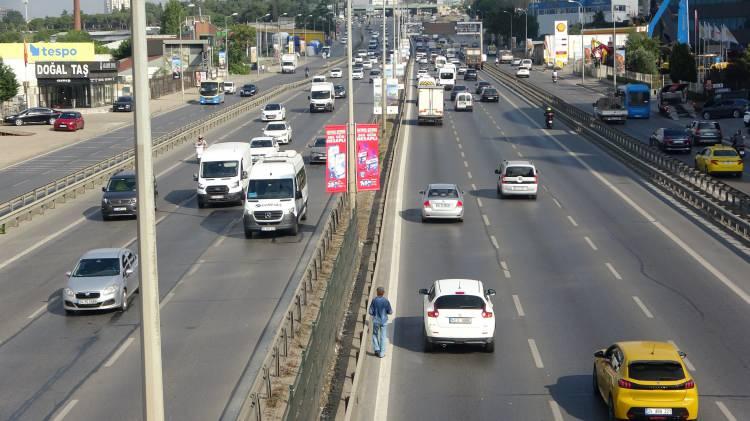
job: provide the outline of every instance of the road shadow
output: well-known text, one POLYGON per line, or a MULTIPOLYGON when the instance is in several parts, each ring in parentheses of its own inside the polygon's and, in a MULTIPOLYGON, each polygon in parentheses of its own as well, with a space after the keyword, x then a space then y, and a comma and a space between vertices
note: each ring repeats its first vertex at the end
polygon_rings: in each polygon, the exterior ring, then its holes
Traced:
POLYGON ((558 378, 556 383, 545 386, 548 390, 550 395, 567 414, 572 418, 586 420, 607 420, 607 412, 606 407, 599 395, 594 393, 591 374, 579 375, 563 376, 558 378))
POLYGON ((406 209, 399 212, 402 219, 409 222, 421 223, 421 210, 417 208, 413 208, 409 209, 406 209))
MULTIPOLYGON (((415 352, 423 352, 423 321, 421 317, 413 316, 402 316, 392 319, 388 327, 392 346, 397 347, 415 352)), ((371 338, 367 338, 368 342, 368 349, 371 349, 371 338)))
MULTIPOLYGON (((171 190, 170 192, 163 196, 163 200, 174 205, 178 205, 185 201, 190 196, 195 194, 195 189, 179 189, 177 190, 171 190)), ((197 207, 196 202, 195 204, 194 200, 192 205, 197 207)))
POLYGON ((496 189, 479 188, 479 189, 466 192, 473 197, 489 199, 499 199, 499 195, 497 193, 496 189))

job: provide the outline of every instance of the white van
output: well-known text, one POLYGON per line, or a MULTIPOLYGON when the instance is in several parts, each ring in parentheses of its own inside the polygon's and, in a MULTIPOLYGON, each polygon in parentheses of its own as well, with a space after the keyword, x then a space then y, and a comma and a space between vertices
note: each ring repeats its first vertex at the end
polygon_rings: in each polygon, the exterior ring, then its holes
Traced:
POLYGON ((442 68, 447 62, 447 58, 441 55, 437 55, 434 59, 435 69, 436 71, 442 68))
POLYGON ((326 81, 326 77, 323 75, 314 75, 312 79, 312 83, 325 83, 326 81))
POLYGON ((442 67, 438 69, 438 84, 444 87, 445 90, 451 90, 455 84, 456 76, 456 66, 450 63, 446 63, 442 67))
POLYGON ((252 157, 250 144, 245 142, 225 142, 209 146, 203 154, 199 166, 199 173, 194 174, 194 179, 197 183, 197 203, 199 208, 204 208, 207 204, 232 202, 243 203, 248 182, 248 172, 252 165, 252 157))
POLYGON ((297 235, 299 228, 299 221, 306 219, 308 196, 307 178, 302 155, 292 150, 267 155, 257 161, 250 171, 246 200, 244 207, 243 222, 245 237, 250 239, 254 233, 287 230, 293 235, 297 235))
POLYGON ((329 82, 323 83, 312 83, 311 88, 310 95, 308 96, 310 112, 322 111, 326 111, 330 112, 334 111, 334 88, 333 84, 329 82))
POLYGON ((461 92, 456 95, 455 106, 454 111, 473 111, 473 95, 469 92, 461 92))

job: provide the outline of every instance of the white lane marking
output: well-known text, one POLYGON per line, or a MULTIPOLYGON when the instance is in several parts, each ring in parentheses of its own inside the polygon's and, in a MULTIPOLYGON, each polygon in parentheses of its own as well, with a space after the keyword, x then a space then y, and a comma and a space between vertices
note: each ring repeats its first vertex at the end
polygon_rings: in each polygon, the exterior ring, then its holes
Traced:
POLYGON ((615 269, 611 263, 608 262, 604 264, 606 265, 606 266, 613 275, 617 280, 622 280, 622 278, 618 272, 615 269))
POLYGON ((519 317, 524 317, 525 313, 519 298, 519 296, 514 294, 512 297, 517 313, 519 317))
POLYGON ((192 265, 192 266, 189 270, 185 275, 184 277, 188 277, 193 275, 197 270, 199 267, 200 263, 202 263, 203 262, 199 261, 192 265))
POLYGON ((467 168, 469 167, 468 162, 464 160, 463 163, 466 168, 467 168))
POLYGON ((117 360, 125 351, 132 343, 134 341, 134 337, 131 336, 124 342, 110 358, 104 365, 108 368, 113 366, 117 360))
POLYGON ((468 174, 467 175, 469 179, 472 179, 472 175, 470 171, 466 173, 468 174))
POLYGON ((554 198, 552 199, 554 203, 555 203, 558 208, 562 208, 561 204, 560 203, 557 199, 554 198))
POLYGON ((174 291, 170 291, 165 297, 160 304, 160 309, 161 309, 173 298, 175 294, 174 291))
POLYGON ((503 270, 508 270, 508 266, 506 262, 505 261, 501 261, 501 266, 503 270))
POLYGON ((30 181, 31 180, 27 178, 19 182, 12 185, 10 186, 12 187, 16 187, 21 185, 30 181))
POLYGON ((461 149, 462 149, 462 145, 459 143, 458 144, 458 148, 461 149))
POLYGON ((56 302, 59 298, 59 296, 56 296, 52 298, 46 303, 40 307, 27 317, 29 319, 33 319, 35 318, 51 305, 56 302))
POLYGON ((65 417, 73 408, 78 402, 78 401, 79 400, 76 399, 69 401, 63 408, 55 417, 52 421, 62 421, 65 417))
POLYGON ((737 421, 736 417, 734 416, 723 402, 719 401, 715 401, 716 404, 719 409, 727 420, 728 421, 737 421))
POLYGON ((598 249, 596 245, 593 242, 588 236, 584 236, 584 238, 585 240, 592 249, 592 250, 597 251, 598 249))
POLYGON ((573 134, 573 135, 577 134, 575 131, 571 130, 569 130, 569 134, 573 134))
POLYGON ((472 190, 476 191, 477 190, 477 186, 476 185, 472 183, 471 185, 472 189, 472 190))
POLYGON ((485 214, 482 214, 482 218, 484 222, 485 225, 488 226, 490 225, 490 222, 488 218, 485 214))
POLYGON ((557 403, 557 402, 553 400, 549 400, 548 402, 553 416, 554 421, 563 421, 564 419, 558 404, 557 403))
POLYGON ((506 279, 510 279, 511 278, 511 274, 509 270, 504 270, 503 272, 504 276, 506 279))
POLYGON ((542 185, 542 187, 545 191, 549 192, 549 190, 547 186, 546 185, 542 185))
POLYGON ((499 245, 497 241, 497 240, 493 234, 492 236, 491 234, 490 239, 493 245, 496 249, 499 249, 499 245))
MULTIPOLYGON (((687 357, 686 357, 682 359, 684 363, 691 372, 695 372, 696 368, 695 367, 687 357)), ((669 343, 679 350, 680 350, 680 347, 672 340, 668 340, 669 343)))
POLYGON ((483 203, 480 198, 477 198, 477 203, 479 207, 483 207, 483 203))
POLYGON ((574 227, 577 227, 578 225, 576 221, 572 218, 573 217, 568 215, 567 218, 574 227))
POLYGON ((544 365, 542 361, 541 356, 537 347, 536 343, 534 339, 528 339, 528 343, 534 362, 536 367, 539 368, 544 368, 544 365))
MULTIPOLYGON (((612 191, 664 234, 683 249, 683 250, 746 303, 750 305, 750 295, 736 284, 684 242, 670 230, 657 221, 634 201, 595 170, 578 156, 578 154, 571 151, 566 145, 545 129, 542 130, 562 149, 570 156, 572 157, 595 177, 612 191)), ((505 100, 518 109, 530 123, 537 126, 537 122, 505 95, 502 91, 500 94, 505 100)))
POLYGON ((653 318, 653 315, 641 300, 638 296, 634 296, 632 297, 635 302, 640 308, 646 316, 648 318, 653 318))
MULTIPOLYGON (((380 363, 374 414, 374 419, 388 419, 389 396, 391 383, 392 354, 396 348, 392 346, 380 363)), ((392 308, 398 309, 397 305, 399 277, 401 232, 401 224, 402 218, 394 217, 393 227, 393 245, 391 253, 389 280, 389 298, 392 308)), ((394 207, 396 216, 403 208, 403 190, 406 161, 410 137, 411 125, 405 125, 402 150, 399 159, 398 172, 395 187, 395 200, 394 207)), ((415 108, 409 107, 409 118, 413 118, 415 108)), ((411 96, 413 99, 414 87, 410 86, 411 96)), ((391 328, 391 335, 396 334, 391 328)))
POLYGON ((517 154, 519 157, 523 158, 523 156, 522 152, 518 151, 517 154))
POLYGON ((460 153, 462 158, 465 158, 465 154, 462 150, 460 153))

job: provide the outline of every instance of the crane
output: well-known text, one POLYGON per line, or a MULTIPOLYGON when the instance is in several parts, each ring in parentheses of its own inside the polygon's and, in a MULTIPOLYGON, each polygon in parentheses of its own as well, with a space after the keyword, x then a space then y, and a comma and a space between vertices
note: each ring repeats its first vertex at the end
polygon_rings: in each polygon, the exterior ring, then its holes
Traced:
MULTIPOLYGON (((678 43, 689 44, 689 29, 688 31, 689 23, 689 14, 687 0, 679 0, 678 10, 677 39, 678 43)), ((654 16, 648 26, 648 36, 652 39, 655 30, 663 15, 668 8, 672 0, 663 0, 654 16)))

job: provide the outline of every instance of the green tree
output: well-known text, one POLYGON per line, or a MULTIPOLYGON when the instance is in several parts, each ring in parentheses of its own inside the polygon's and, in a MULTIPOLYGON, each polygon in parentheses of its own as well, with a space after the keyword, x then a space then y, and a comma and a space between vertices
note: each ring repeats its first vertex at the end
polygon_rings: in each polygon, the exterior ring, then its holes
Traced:
POLYGON ((0 62, 0 102, 6 101, 16 96, 18 92, 18 83, 15 75, 12 69, 8 66, 3 64, 1 59, 0 62))
POLYGON ((23 42, 23 38, 21 32, 11 31, 2 31, 0 34, 0 43, 14 43, 23 42))
POLYGON ((95 50, 95 54, 111 54, 112 52, 109 48, 105 46, 98 42, 95 42, 94 45, 95 50))
POLYGON ((658 73, 657 63, 657 59, 659 55, 659 43, 655 40, 649 37, 644 33, 631 33, 628 37, 625 46, 626 53, 625 56, 627 69, 641 73, 654 74, 658 73))
POLYGON ((130 39, 124 39, 120 44, 117 49, 113 50, 112 53, 113 57, 118 60, 132 56, 132 50, 131 43, 130 39))
POLYGON ((91 42, 92 39, 88 32, 71 30, 64 35, 57 37, 57 42, 91 42))
POLYGON ((182 18, 180 17, 185 15, 182 4, 177 0, 169 0, 164 8, 161 18, 161 30, 162 34, 168 34, 177 35, 179 32, 182 18))
POLYGON ((689 45, 683 44, 675 44, 672 49, 669 62, 670 76, 673 82, 697 82, 697 71, 694 57, 690 51, 689 45))
MULTIPOLYGON (((246 57, 250 46, 255 45, 256 37, 255 28, 241 24, 230 25, 230 45, 237 44, 240 48, 241 53, 239 57, 246 57)), ((234 51, 230 49, 230 54, 234 51)))
POLYGON ((6 15, 3 19, 3 23, 18 30, 24 29, 26 27, 26 23, 24 18, 22 14, 18 11, 14 10, 8 10, 6 15))
POLYGON ((147 23, 150 25, 160 25, 163 12, 161 3, 145 2, 146 13, 147 23))

